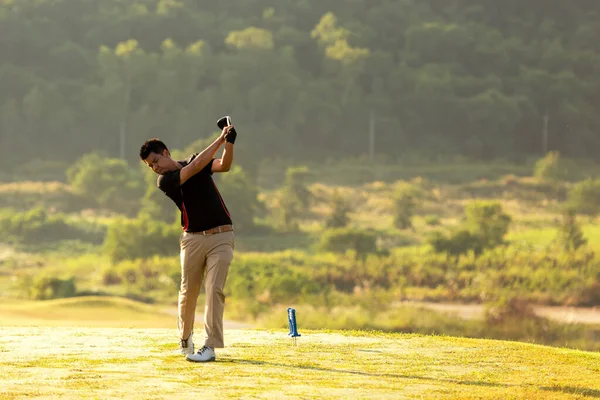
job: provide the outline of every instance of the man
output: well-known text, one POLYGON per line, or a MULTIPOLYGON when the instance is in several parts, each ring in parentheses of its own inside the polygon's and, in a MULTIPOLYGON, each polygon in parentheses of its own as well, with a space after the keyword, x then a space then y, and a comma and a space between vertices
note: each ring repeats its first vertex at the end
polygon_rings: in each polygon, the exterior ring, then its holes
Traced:
POLYGON ((233 256, 234 244, 234 235, 231 217, 225 204, 212 178, 214 172, 228 172, 233 160, 233 147, 237 134, 233 126, 225 126, 217 139, 203 151, 192 155, 183 161, 174 161, 166 145, 158 139, 150 139, 143 144, 140 150, 140 159, 158 174, 157 185, 177 206, 181 213, 181 223, 183 230, 180 240, 180 254, 182 273, 178 304, 178 323, 180 338, 180 351, 190 361, 203 362, 215 360, 215 348, 224 348, 223 331, 223 317, 225 296, 223 290, 233 256), (196 305, 203 280, 205 284, 206 302, 204 318, 205 338, 203 347, 195 354, 192 338, 196 305), (225 147, 220 159, 212 158, 224 143, 225 147))

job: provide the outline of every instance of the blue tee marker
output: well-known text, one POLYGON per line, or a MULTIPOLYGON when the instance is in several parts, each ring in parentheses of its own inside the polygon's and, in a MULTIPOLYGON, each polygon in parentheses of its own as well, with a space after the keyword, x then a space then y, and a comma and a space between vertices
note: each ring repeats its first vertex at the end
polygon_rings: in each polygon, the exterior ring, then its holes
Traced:
POLYGON ((297 332, 297 327, 295 309, 291 308, 287 308, 288 315, 288 319, 289 331, 288 336, 292 337, 294 341, 294 344, 297 345, 296 340, 296 338, 302 336, 297 332))

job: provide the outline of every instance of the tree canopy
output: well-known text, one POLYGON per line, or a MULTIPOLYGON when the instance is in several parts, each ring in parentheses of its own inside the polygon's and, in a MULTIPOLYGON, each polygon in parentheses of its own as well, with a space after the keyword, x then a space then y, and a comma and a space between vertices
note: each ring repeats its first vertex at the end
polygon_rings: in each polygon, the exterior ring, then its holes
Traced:
POLYGON ((0 164, 4 170, 14 169, 23 158, 72 162, 85 153, 97 152, 135 162, 140 144, 149 137, 159 137, 178 150, 216 131, 216 119, 228 113, 237 125, 248 165, 266 156, 303 160, 367 154, 370 116, 375 116, 376 153, 399 158, 405 153, 432 155, 450 153, 486 159, 493 157, 516 158, 555 150, 567 156, 595 157, 600 149, 600 115, 595 108, 600 102, 600 5, 596 0, 569 2, 562 0, 355 0, 233 0, 225 2, 180 0, 0 0, 0 164))

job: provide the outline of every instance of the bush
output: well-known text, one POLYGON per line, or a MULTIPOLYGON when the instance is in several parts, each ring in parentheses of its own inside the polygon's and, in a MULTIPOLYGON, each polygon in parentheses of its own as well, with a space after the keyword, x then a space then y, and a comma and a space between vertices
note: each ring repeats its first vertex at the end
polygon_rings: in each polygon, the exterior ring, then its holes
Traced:
POLYGON ((504 238, 508 231, 511 222, 511 218, 508 214, 504 213, 501 204, 493 202, 475 202, 466 207, 465 214, 465 226, 471 233, 479 238, 484 249, 489 248, 493 248, 504 243, 504 238))
POLYGON ((350 249, 355 251, 356 258, 364 261, 367 255, 373 253, 377 253, 377 236, 375 232, 350 228, 339 228, 326 231, 321 237, 321 240, 319 246, 322 250, 343 253, 350 249))
POLYGON ((577 251, 565 258, 565 253, 549 248, 542 251, 530 251, 517 247, 489 250, 476 258, 470 255, 452 260, 440 254, 398 249, 388 256, 368 256, 363 260, 357 260, 351 252, 343 254, 345 248, 340 246, 337 253, 288 251, 265 254, 251 253, 237 255, 231 270, 237 272, 231 276, 237 283, 227 289, 232 296, 239 299, 254 298, 271 302, 276 298, 288 304, 297 299, 308 302, 338 301, 335 293, 354 294, 351 303, 355 305, 359 295, 371 296, 388 292, 397 299, 441 301, 455 300, 463 302, 487 302, 500 300, 508 295, 520 295, 523 299, 540 304, 598 305, 598 290, 600 256, 592 252, 577 251), (293 286, 287 294, 274 286, 278 274, 286 280, 282 287, 294 284, 288 280, 298 279, 298 286, 293 286), (318 296, 325 293, 332 294, 326 299, 318 296))
POLYGON ((135 215, 140 207, 140 198, 144 193, 142 177, 138 169, 130 168, 124 160, 119 159, 103 158, 97 154, 91 153, 83 156, 67 170, 67 178, 72 187, 80 194, 96 199, 101 207, 128 215, 135 215))
POLYGON ((563 212, 562 222, 559 228, 558 241, 566 252, 574 251, 587 244, 587 239, 584 238, 581 228, 576 219, 576 210, 569 208, 563 212))
POLYGON ((493 248, 504 243, 504 238, 508 230, 511 220, 510 216, 504 213, 500 204, 496 203, 479 202, 475 202, 466 207, 465 214, 465 219, 464 226, 455 232, 447 236, 439 232, 435 232, 429 239, 429 243, 437 253, 445 253, 450 256, 458 257, 471 251, 477 256, 481 255, 484 250, 493 248))
POLYGON ((310 206, 311 200, 311 194, 307 187, 307 180, 310 176, 310 172, 306 166, 300 166, 298 167, 291 167, 287 169, 283 186, 288 189, 290 195, 293 195, 297 200, 302 208, 301 211, 306 212, 310 206))
POLYGON ((258 198, 258 189, 250 180, 240 166, 236 165, 231 168, 227 173, 222 174, 218 174, 218 188, 231 214, 236 231, 242 232, 252 230, 255 226, 254 219, 257 213, 263 209, 263 205, 258 198))
POLYGON ((542 342, 547 341, 551 342, 559 338, 554 338, 555 335, 560 334, 560 327, 545 318, 538 316, 535 312, 530 301, 522 297, 509 295, 502 298, 497 302, 487 306, 485 314, 486 336, 493 338, 501 338, 505 340, 542 342))
POLYGON ((587 306, 591 307, 595 306, 600 305, 600 277, 594 281, 584 287, 578 299, 578 303, 583 306, 587 306))
POLYGON ((26 211, 31 209, 40 207, 49 210, 54 210, 58 212, 76 212, 88 208, 93 208, 98 206, 97 202, 93 199, 82 195, 76 192, 68 185, 61 182, 38 182, 27 181, 23 182, 6 183, 0 185, 0 207, 5 208, 12 208, 18 211, 26 211))
POLYGON ((458 257, 461 255, 466 254, 470 251, 474 251, 475 255, 480 255, 483 250, 481 238, 466 230, 460 230, 447 236, 446 236, 439 232, 435 232, 431 237, 429 241, 435 252, 440 253, 444 253, 449 256, 458 257))
POLYGON ((311 193, 307 187, 306 180, 310 175, 307 167, 291 167, 287 169, 285 179, 279 195, 279 222, 280 228, 289 231, 293 231, 298 229, 298 219, 308 212, 311 201, 311 193))
POLYGON ((311 282, 308 274, 300 269, 287 265, 281 265, 274 260, 260 258, 246 257, 238 257, 235 261, 235 269, 236 273, 228 284, 227 291, 232 293, 234 297, 242 299, 247 298, 255 298, 261 302, 273 304, 274 303, 284 302, 298 295, 309 293, 317 293, 319 289, 311 282))
POLYGON ((29 297, 34 300, 48 300, 60 298, 66 298, 75 296, 77 292, 76 287, 75 278, 71 277, 66 279, 62 279, 46 276, 41 276, 33 279, 29 287, 29 297))
POLYGON ((37 244, 54 242, 64 240, 82 240, 94 241, 98 239, 93 232, 88 232, 67 222, 65 216, 59 213, 55 214, 49 214, 45 209, 38 207, 26 212, 12 212, 6 209, 0 216, 0 229, 7 239, 24 244, 37 244))
POLYGON ((350 206, 346 200, 341 195, 338 190, 335 190, 331 198, 330 202, 332 210, 331 214, 327 218, 325 224, 327 228, 343 228, 347 226, 350 221, 348 214, 350 211, 350 206))
POLYGON ((103 252, 110 258, 112 262, 118 262, 124 260, 130 260, 140 258, 148 258, 158 255, 175 255, 179 252, 178 240, 181 236, 181 228, 175 224, 170 225, 144 218, 140 218, 132 220, 121 218, 112 223, 109 227, 103 247, 103 252))
POLYGON ((146 167, 143 171, 145 186, 145 193, 141 201, 141 206, 138 214, 138 218, 145 218, 166 223, 176 223, 180 222, 180 212, 171 199, 158 189, 157 184, 158 175, 148 168, 146 167))
POLYGON ((542 158, 537 161, 534 168, 534 176, 539 179, 545 181, 556 181, 565 180, 568 174, 563 162, 561 160, 559 152, 549 152, 542 158))
POLYGON ((568 197, 568 205, 574 209, 577 213, 595 217, 600 211, 600 180, 587 179, 587 180, 578 183, 570 190, 568 197))
POLYGON ((395 195, 395 211, 394 222, 396 227, 400 229, 407 229, 412 228, 412 219, 415 213, 418 201, 423 199, 423 191, 421 187, 413 184, 407 184, 405 185, 400 185, 397 189, 395 195))
POLYGON ((425 217, 425 224, 428 226, 439 226, 441 223, 440 217, 435 215, 429 215, 425 217))
POLYGON ((180 271, 179 258, 152 256, 154 257, 134 260, 125 260, 115 264, 106 267, 102 273, 102 283, 106 286, 124 285, 128 294, 136 293, 141 294, 147 294, 152 291, 160 290, 164 293, 168 293, 179 288, 181 278, 180 271))
POLYGON ((528 300, 515 296, 511 296, 507 297, 503 297, 494 303, 489 303, 486 308, 485 317, 488 324, 492 325, 503 324, 508 320, 510 321, 514 319, 536 319, 538 318, 533 309, 533 308, 528 300))

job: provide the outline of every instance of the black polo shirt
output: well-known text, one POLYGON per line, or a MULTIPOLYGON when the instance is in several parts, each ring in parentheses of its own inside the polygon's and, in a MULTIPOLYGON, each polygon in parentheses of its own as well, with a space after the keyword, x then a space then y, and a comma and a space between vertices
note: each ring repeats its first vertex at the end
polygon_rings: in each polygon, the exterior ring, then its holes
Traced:
MULTIPOLYGON (((228 210, 212 178, 212 167, 213 159, 199 172, 188 179, 184 184, 180 185, 180 169, 172 171, 158 177, 157 186, 162 191, 177 205, 181 213, 181 224, 185 232, 198 232, 207 230, 218 226, 232 224, 232 220, 228 210)), ((195 153, 185 160, 178 162, 183 166, 188 165, 199 153, 195 153)))

